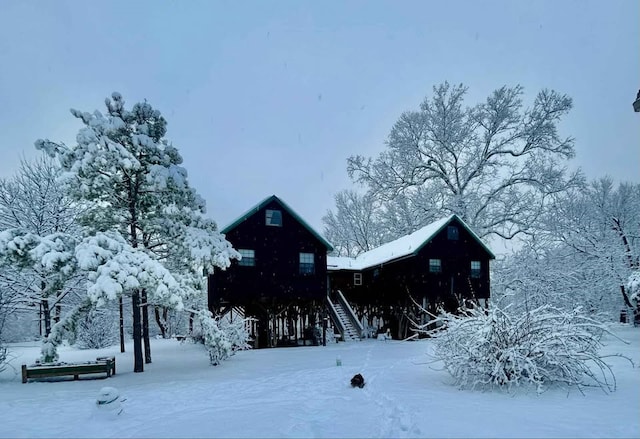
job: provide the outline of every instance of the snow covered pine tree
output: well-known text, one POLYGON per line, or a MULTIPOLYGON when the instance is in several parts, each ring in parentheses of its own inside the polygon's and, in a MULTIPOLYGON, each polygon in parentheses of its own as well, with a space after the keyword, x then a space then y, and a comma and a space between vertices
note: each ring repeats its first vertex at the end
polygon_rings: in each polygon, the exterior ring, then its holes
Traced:
MULTIPOLYGON (((179 280, 168 269, 188 269, 201 275, 203 269, 209 271, 215 266, 226 268, 239 255, 219 233, 214 222, 204 217, 205 202, 188 183, 186 170, 181 166, 182 158, 176 149, 164 138, 167 124, 161 113, 146 102, 135 104, 131 110, 126 110, 122 96, 114 92, 105 102, 108 113, 71 111, 84 125, 77 134, 77 144, 71 147, 46 140, 36 140, 36 147, 58 157, 64 171, 63 178, 70 196, 89 206, 82 217, 83 223, 97 233, 95 247, 111 253, 112 261, 94 265, 94 269, 99 269, 93 277, 93 293, 105 300, 123 294, 130 295, 133 311, 134 372, 144 371, 144 360, 142 348, 143 322, 148 322, 147 304, 183 308, 183 296, 192 292, 181 289, 179 280), (179 247, 190 259, 179 267, 165 265, 172 250, 179 247), (147 269, 159 276, 149 282, 147 269), (145 269, 135 268, 145 264, 145 269)), ((146 360, 150 361, 150 348, 146 331, 146 360)), ((89 268, 91 260, 83 260, 84 267, 89 268)))

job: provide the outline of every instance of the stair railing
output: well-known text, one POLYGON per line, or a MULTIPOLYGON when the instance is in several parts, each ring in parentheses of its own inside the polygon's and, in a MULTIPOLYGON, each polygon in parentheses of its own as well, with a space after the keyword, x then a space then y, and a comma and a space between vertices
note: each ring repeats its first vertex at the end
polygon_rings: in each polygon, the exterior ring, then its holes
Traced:
POLYGON ((345 340, 346 334, 346 329, 343 324, 341 320, 333 303, 329 297, 327 297, 327 307, 331 318, 334 324, 337 328, 341 335, 343 341, 345 340))
POLYGON ((345 311, 346 311, 347 315, 358 331, 360 338, 364 338, 364 330, 363 326, 357 317, 355 313, 350 305, 347 301, 343 294, 340 290, 337 290, 337 295, 339 303, 340 303, 345 311))

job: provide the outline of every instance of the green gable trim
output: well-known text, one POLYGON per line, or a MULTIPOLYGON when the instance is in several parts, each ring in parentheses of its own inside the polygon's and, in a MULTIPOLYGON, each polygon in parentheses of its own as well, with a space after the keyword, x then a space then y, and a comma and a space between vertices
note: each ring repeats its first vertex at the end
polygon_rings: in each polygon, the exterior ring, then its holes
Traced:
POLYGON ((276 196, 273 195, 266 198, 250 209, 230 224, 221 230, 221 233, 225 234, 232 230, 242 223, 248 218, 257 213, 267 205, 274 201, 277 203, 307 230, 326 247, 329 252, 333 250, 333 246, 323 237, 317 232, 305 221, 289 206, 282 200, 276 196))

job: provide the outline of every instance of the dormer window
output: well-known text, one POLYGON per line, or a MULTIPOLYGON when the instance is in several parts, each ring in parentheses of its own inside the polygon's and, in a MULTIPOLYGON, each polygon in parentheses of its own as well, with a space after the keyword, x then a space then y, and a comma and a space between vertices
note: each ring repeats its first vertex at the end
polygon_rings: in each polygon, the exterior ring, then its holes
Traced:
POLYGON ((266 224, 267 226, 271 226, 282 227, 282 212, 279 210, 273 210, 267 209, 266 212, 266 224))
POLYGON ((458 240, 459 238, 459 231, 457 227, 455 226, 448 226, 447 228, 447 232, 448 240, 458 240))

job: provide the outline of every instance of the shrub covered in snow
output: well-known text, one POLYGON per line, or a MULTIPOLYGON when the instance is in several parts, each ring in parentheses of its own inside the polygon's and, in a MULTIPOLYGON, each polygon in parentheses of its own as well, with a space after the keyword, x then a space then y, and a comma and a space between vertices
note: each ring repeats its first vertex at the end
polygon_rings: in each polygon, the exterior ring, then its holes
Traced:
POLYGON ((118 325, 117 316, 111 311, 99 308, 92 310, 79 322, 77 330, 76 346, 82 349, 99 349, 110 346, 118 342, 118 325))
POLYGON ((221 319, 219 322, 219 326, 226 334, 228 340, 231 344, 232 348, 232 355, 235 351, 251 349, 251 345, 249 344, 250 338, 246 323, 250 319, 235 319, 232 321, 228 319, 221 319))
POLYGON ((444 363, 444 368, 454 377, 456 384, 463 388, 505 387, 510 390, 515 386, 533 384, 540 394, 548 384, 559 383, 575 387, 596 386, 609 391, 615 390, 615 377, 612 370, 599 353, 602 335, 609 332, 606 327, 584 315, 579 308, 568 313, 548 305, 524 312, 512 312, 509 307, 502 309, 496 307, 486 310, 478 308, 465 310, 459 315, 446 313, 438 318, 444 325, 438 330, 428 331, 435 339, 435 357, 444 363))
POLYGON ((219 321, 218 319, 213 317, 211 313, 207 311, 200 311, 196 313, 202 329, 203 342, 209 354, 211 365, 218 365, 232 354, 232 344, 229 339, 226 332, 220 328, 219 321))

